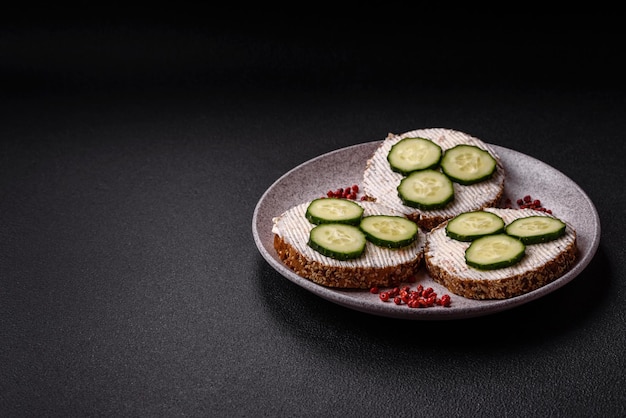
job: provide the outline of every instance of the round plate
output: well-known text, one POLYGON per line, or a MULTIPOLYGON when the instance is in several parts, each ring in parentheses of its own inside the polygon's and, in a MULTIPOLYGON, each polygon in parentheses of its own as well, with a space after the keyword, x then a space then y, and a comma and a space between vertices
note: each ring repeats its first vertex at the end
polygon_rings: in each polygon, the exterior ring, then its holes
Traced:
POLYGON ((573 267, 565 274, 553 282, 527 294, 503 300, 474 300, 455 295, 431 279, 423 268, 418 274, 416 285, 430 286, 440 295, 448 293, 453 303, 449 307, 411 308, 391 302, 382 302, 378 296, 366 290, 342 290, 324 287, 294 273, 280 261, 273 246, 272 219, 293 206, 325 195, 327 191, 356 184, 360 186, 365 164, 382 141, 373 141, 333 151, 310 160, 294 168, 275 181, 264 193, 255 207, 252 222, 254 240, 261 254, 272 267, 289 280, 326 300, 354 310, 387 317, 420 320, 443 320, 473 317, 495 313, 521 305, 551 293, 574 279, 590 262, 598 249, 600 238, 600 222, 596 208, 584 191, 575 183, 561 172, 534 158, 507 148, 491 145, 499 155, 506 170, 505 197, 515 200, 526 195, 541 200, 543 206, 552 210, 553 214, 572 225, 577 233, 578 258, 573 267))

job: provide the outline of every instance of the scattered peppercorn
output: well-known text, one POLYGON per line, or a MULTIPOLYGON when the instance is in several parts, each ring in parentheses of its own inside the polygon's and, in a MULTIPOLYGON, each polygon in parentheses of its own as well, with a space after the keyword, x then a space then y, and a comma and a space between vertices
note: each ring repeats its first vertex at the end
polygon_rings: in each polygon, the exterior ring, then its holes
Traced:
MULTIPOLYGON (((542 202, 538 199, 533 199, 531 195, 525 195, 524 197, 516 199, 515 203, 519 209, 532 209, 547 213, 552 215, 552 210, 546 208, 542 206, 542 202)), ((504 208, 513 209, 513 203, 512 199, 508 198, 504 201, 504 208)))
POLYGON ((344 188, 339 188, 334 190, 330 190, 326 192, 326 197, 343 198, 353 200, 357 200, 359 189, 358 185, 355 184, 344 188))
MULTIPOLYGON (((411 289, 410 286, 396 287, 379 293, 379 297, 383 302, 387 302, 391 300, 397 305, 405 305, 410 308, 423 308, 432 307, 436 305, 444 307, 447 307, 451 306, 451 298, 447 293, 439 297, 432 287, 425 288, 420 283, 415 289, 411 289)), ((370 290, 371 293, 378 293, 379 291, 378 287, 372 287, 370 290)))

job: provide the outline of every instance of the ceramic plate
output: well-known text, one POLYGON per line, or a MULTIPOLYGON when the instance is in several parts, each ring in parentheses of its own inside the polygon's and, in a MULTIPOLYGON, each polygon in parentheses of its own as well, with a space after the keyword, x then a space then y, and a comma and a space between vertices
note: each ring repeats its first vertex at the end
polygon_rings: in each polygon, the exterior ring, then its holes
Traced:
POLYGON ((506 169, 505 196, 513 200, 528 195, 541 200, 543 206, 552 210, 554 215, 569 223, 576 229, 579 254, 576 263, 567 273, 551 283, 527 294, 504 300, 472 300, 455 295, 431 279, 423 268, 418 275, 416 284, 420 283, 425 287, 431 286, 440 295, 447 293, 452 297, 451 307, 410 308, 405 305, 396 305, 392 302, 382 302, 378 296, 366 290, 338 290, 321 286, 297 275, 282 264, 273 247, 272 219, 293 206, 324 195, 326 191, 361 183, 366 161, 382 142, 374 141, 337 150, 317 157, 294 168, 275 181, 264 193, 255 207, 252 223, 253 236, 260 253, 270 265, 288 280, 329 301, 354 310, 387 317, 421 320, 441 320, 467 318, 490 314, 516 307, 546 295, 562 287, 581 273, 595 255, 600 239, 600 223, 596 208, 584 191, 575 183, 561 172, 534 158, 510 149, 491 145, 499 155, 506 169))

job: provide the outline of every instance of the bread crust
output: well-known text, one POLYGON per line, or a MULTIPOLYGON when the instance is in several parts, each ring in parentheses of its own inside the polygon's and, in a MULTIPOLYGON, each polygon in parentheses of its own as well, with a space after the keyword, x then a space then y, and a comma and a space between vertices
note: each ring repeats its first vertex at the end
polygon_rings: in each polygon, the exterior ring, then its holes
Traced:
MULTIPOLYGON (((552 257, 533 264, 526 265, 522 262, 511 268, 488 271, 482 271, 477 274, 465 274, 475 270, 468 266, 460 266, 460 262, 455 260, 463 259, 463 254, 469 243, 456 242, 450 238, 444 238, 446 221, 428 233, 424 257, 426 268, 431 278, 456 294, 471 299, 507 299, 530 292, 548 284, 560 277, 573 266, 577 258, 576 231, 568 224, 566 235, 558 240, 540 244, 533 244, 534 248, 527 247, 527 252, 548 248, 555 253, 552 257), (441 243, 444 239, 448 243, 445 250, 449 254, 447 259, 441 257, 441 243), (434 239, 435 235, 439 240, 439 244, 435 244, 434 239)), ((541 212, 525 209, 520 210, 512 209, 492 209, 486 209, 502 216, 507 224, 513 219, 520 217, 541 214, 541 212)))
POLYGON ((368 289, 374 286, 389 287, 410 280, 420 268, 423 257, 423 251, 417 253, 415 259, 408 262, 386 267, 366 267, 362 266, 346 267, 331 266, 321 262, 313 260, 304 255, 278 235, 274 235, 274 247, 283 263, 297 274, 318 284, 329 287, 342 288, 368 289))

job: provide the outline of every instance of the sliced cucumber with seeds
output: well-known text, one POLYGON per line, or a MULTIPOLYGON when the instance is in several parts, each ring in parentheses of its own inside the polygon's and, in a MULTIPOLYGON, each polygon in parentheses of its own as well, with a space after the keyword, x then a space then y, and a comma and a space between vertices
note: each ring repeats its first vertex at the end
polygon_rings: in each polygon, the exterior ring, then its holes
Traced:
POLYGON ((471 243, 465 252, 465 257, 466 263, 470 266, 480 270, 492 270, 511 266, 519 262, 525 256, 525 245, 517 238, 504 234, 498 234, 494 235, 489 235, 478 238, 471 243))
POLYGON ((506 228, 506 233, 519 239, 525 244, 534 244, 546 242, 554 240, 565 234, 566 224, 559 219, 547 216, 541 216, 537 215, 517 219, 510 223, 506 228))
POLYGON ((405 205, 416 208, 425 210, 442 208, 454 199, 454 188, 452 182, 447 176, 440 172, 432 169, 428 169, 414 172, 403 178, 397 188, 398 195, 405 205))
POLYGON ((440 146, 428 139, 415 137, 404 138, 392 146, 388 154, 387 159, 392 170, 403 175, 407 175, 414 171, 433 168, 438 165, 442 156, 442 150, 440 146))
POLYGON ((501 217, 493 213, 485 211, 474 211, 459 214, 449 221, 446 226, 446 233, 449 237, 459 241, 470 242, 482 236, 505 232, 505 222, 501 217))
POLYGON ((364 210, 361 206, 351 200, 339 198, 320 198, 312 201, 307 208, 305 216, 312 224, 335 223, 341 223, 353 225, 359 225, 364 210))
POLYGON ((495 158, 487 151, 473 145, 462 144, 446 150, 441 160, 441 167, 443 172, 454 181, 463 185, 471 185, 489 179, 496 170, 497 162, 495 158))
POLYGON ((416 223, 402 216, 378 215, 364 216, 360 223, 360 228, 365 233, 367 240, 380 247, 393 248, 400 248, 411 244, 418 238, 418 228, 416 223))
POLYGON ((326 223, 314 227, 310 232, 308 244, 314 250, 325 256, 340 260, 347 260, 357 258, 364 252, 366 244, 366 238, 364 233, 356 226, 338 223, 326 223))

